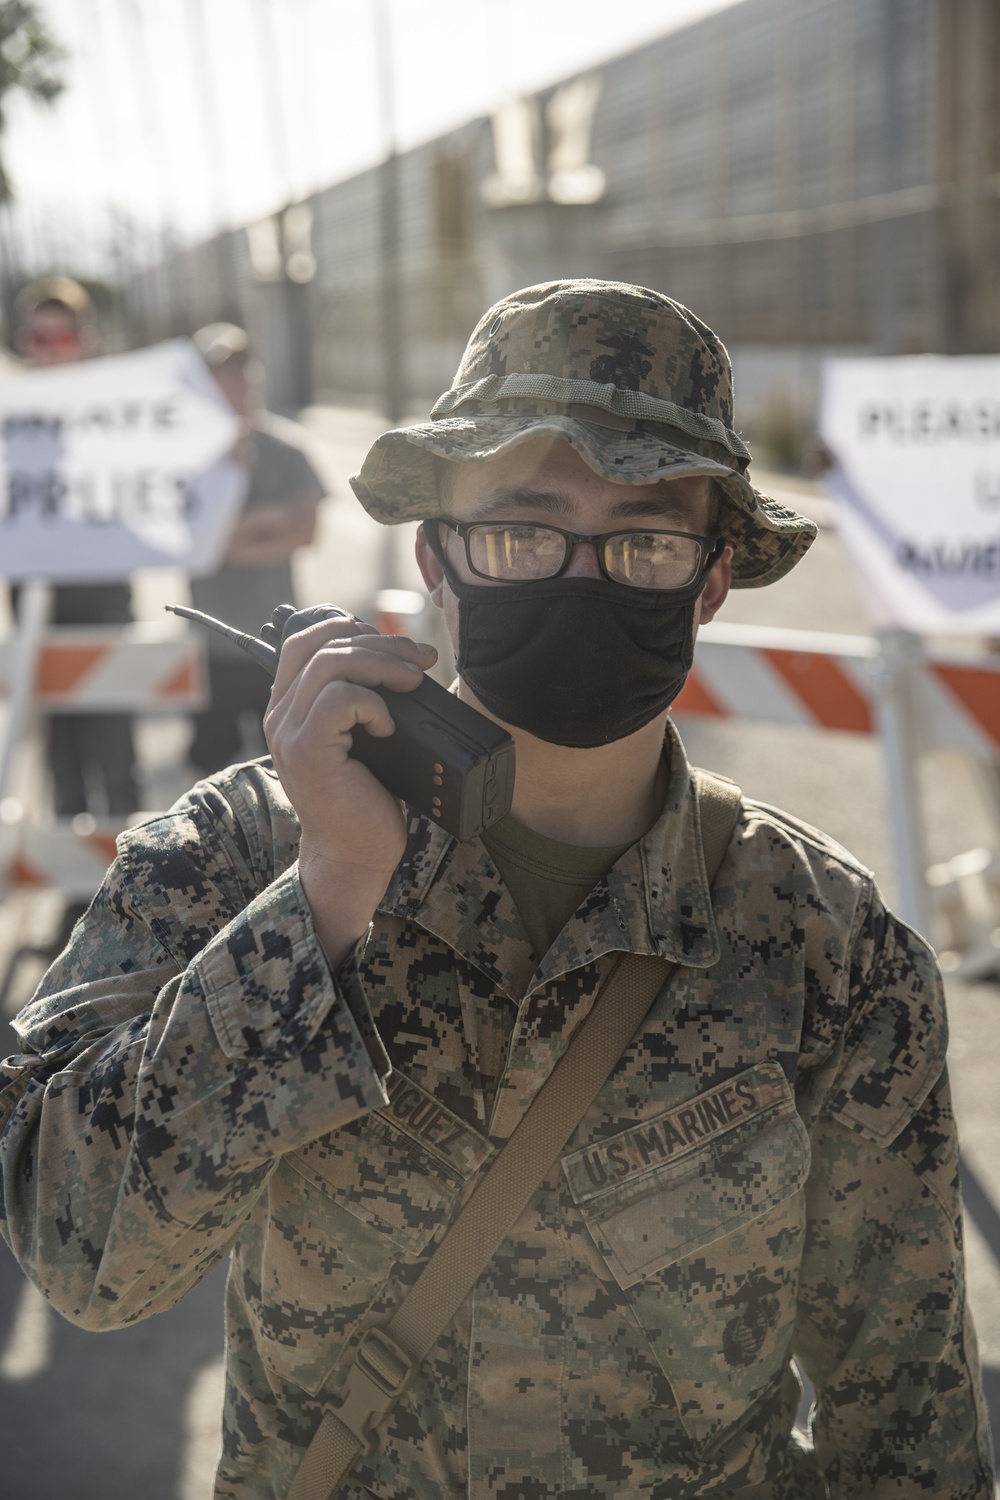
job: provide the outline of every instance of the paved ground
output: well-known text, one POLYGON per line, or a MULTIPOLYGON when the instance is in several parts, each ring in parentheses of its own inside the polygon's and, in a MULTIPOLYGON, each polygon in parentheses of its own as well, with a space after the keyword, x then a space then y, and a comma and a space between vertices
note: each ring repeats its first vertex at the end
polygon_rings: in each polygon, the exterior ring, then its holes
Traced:
MULTIPOLYGON (((25 1283, 10 1256, 0 1251, 0 1494, 42 1500, 135 1500, 208 1500, 221 1400, 221 1277, 218 1273, 170 1313, 122 1333, 87 1335, 56 1318, 25 1283)), ((689 720, 683 728, 692 759, 734 777, 746 790, 822 826, 852 849, 874 870, 890 898, 896 888, 884 817, 885 799, 877 743, 859 736, 689 720)), ((949 982, 952 1031, 950 1058, 964 1147, 970 1287, 987 1374, 994 1428, 1000 1434, 1000 1138, 996 1104, 1000 1059, 1000 987, 949 982)), ((381 424, 371 413, 325 408, 307 417, 316 457, 331 486, 319 543, 300 568, 300 590, 308 602, 329 599, 366 614, 377 587, 419 585, 409 552, 412 527, 390 532, 371 524, 351 497, 345 480, 381 424)), ((723 617, 729 621, 855 632, 867 629, 832 531, 824 531, 805 566, 771 589, 734 595, 723 617)), ((922 769, 929 854, 940 860, 983 841, 983 815, 965 769, 957 759, 938 755, 922 769)), ((0 972, 10 970, 0 996, 0 1012, 13 1015, 39 978, 44 962, 31 951, 51 932, 57 913, 50 900, 11 901, 0 915, 0 972)), ((184 786, 185 725, 160 719, 141 726, 147 806, 162 806, 184 786)), ((185 598, 183 579, 160 573, 140 580, 143 613, 158 618, 163 603, 185 598)), ((7 1028, 0 1014, 0 1055, 7 1051, 7 1028)), ((822 503, 806 492, 802 503, 822 514, 822 503)))

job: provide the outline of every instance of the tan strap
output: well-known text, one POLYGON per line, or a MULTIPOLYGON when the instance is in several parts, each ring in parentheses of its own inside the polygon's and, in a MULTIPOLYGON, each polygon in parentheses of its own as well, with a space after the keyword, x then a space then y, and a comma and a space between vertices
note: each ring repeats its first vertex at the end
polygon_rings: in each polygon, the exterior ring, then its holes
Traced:
MULTIPOLYGON (((323 1417, 295 1475, 287 1500, 333 1500, 357 1460, 377 1447, 379 1429, 529 1203, 542 1180, 561 1153, 676 967, 653 955, 625 954, 616 957, 591 1009, 479 1185, 462 1209, 385 1328, 369 1328, 361 1339, 343 1391, 323 1417)), ((712 885, 740 814, 740 790, 734 784, 701 771, 695 771, 707 878, 712 885)))

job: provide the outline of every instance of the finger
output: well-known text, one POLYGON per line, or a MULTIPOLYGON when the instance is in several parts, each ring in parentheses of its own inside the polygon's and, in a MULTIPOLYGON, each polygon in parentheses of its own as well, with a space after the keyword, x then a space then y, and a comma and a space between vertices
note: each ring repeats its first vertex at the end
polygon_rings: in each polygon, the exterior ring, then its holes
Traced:
MULTIPOLYGON (((292 681, 305 670, 310 661, 322 652, 352 650, 374 654, 384 654, 412 664, 420 672, 432 665, 437 656, 436 649, 425 643, 417 643, 405 636, 383 636, 356 621, 348 631, 343 628, 347 622, 334 620, 322 622, 288 638, 282 648, 272 697, 282 696, 292 681)), ((410 684, 404 677, 399 683, 400 690, 410 684)), ((386 682, 390 687, 398 684, 386 682)))
POLYGON ((369 636, 356 636, 353 640, 336 640, 326 643, 307 659, 296 679, 351 680, 367 685, 388 687, 401 691, 410 690, 422 680, 424 664, 429 664, 430 659, 426 652, 415 643, 397 637, 369 636))
POLYGON ((385 649, 375 646, 376 642, 408 642, 407 646, 391 645, 389 649, 417 662, 422 668, 433 664, 437 654, 433 647, 415 643, 403 637, 383 637, 366 622, 352 617, 335 617, 322 620, 287 637, 284 642, 275 679, 278 695, 285 691, 288 683, 317 651, 338 642, 356 640, 363 637, 368 645, 375 649, 385 649))
POLYGON ((360 726, 376 737, 389 737, 396 728, 386 702, 375 690, 355 683, 339 681, 326 684, 311 701, 305 714, 300 714, 301 704, 296 704, 296 712, 269 711, 264 720, 265 736, 279 769, 284 761, 301 756, 328 758, 331 751, 347 755, 351 748, 351 731, 360 726))
POLYGON ((360 623, 350 618, 331 618, 317 623, 287 637, 279 648, 279 657, 271 697, 282 696, 314 654, 328 646, 344 641, 349 641, 363 633, 360 623))
POLYGON ((373 689, 384 688, 404 692, 416 688, 424 678, 419 664, 408 659, 398 645, 393 647, 390 643, 400 638, 359 637, 355 642, 334 642, 315 652, 306 662, 280 699, 272 694, 272 708, 290 728, 296 728, 304 722, 318 696, 328 687, 335 684, 353 684, 373 689))
POLYGON ((436 648, 428 643, 418 642, 409 637, 398 635, 385 635, 372 631, 353 638, 352 644, 358 648, 392 654, 411 662, 424 671, 428 663, 432 665, 438 654, 436 648))

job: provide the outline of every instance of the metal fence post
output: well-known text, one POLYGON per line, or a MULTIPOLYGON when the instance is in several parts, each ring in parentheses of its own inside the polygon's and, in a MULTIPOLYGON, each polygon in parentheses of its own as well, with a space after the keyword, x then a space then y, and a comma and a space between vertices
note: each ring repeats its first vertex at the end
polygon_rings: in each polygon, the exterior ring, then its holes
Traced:
POLYGON ((877 704, 886 788, 888 820, 898 883, 898 911, 903 920, 930 940, 930 905, 927 890, 917 771, 919 749, 917 720, 913 690, 913 677, 923 657, 919 638, 906 630, 885 630, 878 633, 881 654, 872 678, 877 704))

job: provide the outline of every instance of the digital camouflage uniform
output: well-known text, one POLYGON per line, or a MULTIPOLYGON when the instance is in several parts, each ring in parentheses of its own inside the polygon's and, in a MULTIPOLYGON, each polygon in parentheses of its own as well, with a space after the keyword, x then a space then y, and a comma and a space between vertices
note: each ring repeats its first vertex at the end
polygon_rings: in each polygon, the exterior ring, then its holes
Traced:
POLYGON ((922 941, 886 912, 867 872, 828 838, 750 800, 709 900, 688 768, 677 742, 663 816, 594 889, 538 968, 519 917, 481 843, 458 844, 414 813, 407 852, 364 944, 331 976, 296 875, 296 820, 269 765, 256 763, 202 783, 173 812, 123 835, 119 859, 72 943, 17 1024, 25 1054, 5 1064, 13 1113, 4 1136, 4 1229, 20 1259, 55 1307, 86 1328, 112 1329, 171 1305, 232 1248, 227 1303, 228 1383, 218 1497, 282 1497, 358 1332, 396 1307, 480 1169, 513 1127, 592 1003, 608 954, 627 948, 680 964, 564 1154, 393 1415, 381 1450, 360 1464, 344 1494, 396 1500, 730 1496, 783 1500, 823 1494, 815 1461, 791 1433, 799 1394, 793 1352, 817 1388, 812 1438, 832 1496, 992 1497, 987 1432, 963 1281, 954 1129, 944 1068, 946 1025, 936 965, 922 941), (485 1028, 502 1026, 509 1048, 491 1119, 478 1060, 485 1028))
MULTIPOLYGON (((614 953, 652 953, 679 965, 545 1182, 395 1409, 378 1450, 357 1465, 344 1500, 620 1500, 640 1494, 652 1500, 993 1499, 989 1441, 964 1287, 954 1129, 945 1074, 946 1023, 939 974, 925 943, 886 912, 867 872, 822 834, 748 799, 710 900, 690 771, 671 730, 668 787, 660 820, 595 886, 540 962, 488 852, 410 813, 408 846, 364 942, 331 974, 297 876, 297 822, 269 763, 251 763, 201 783, 170 813, 127 832, 101 893, 17 1025, 24 1053, 4 1063, 1 1227, 28 1272, 60 1311, 89 1329, 116 1328, 174 1303, 229 1251, 225 1441, 216 1494, 229 1500, 280 1500, 365 1327, 384 1323, 588 1013, 614 953), (799 1392, 793 1354, 816 1387, 811 1443, 792 1432, 799 1392), (507 1059, 499 1081, 484 1068, 497 1055, 507 1059)), ((745 445, 733 429, 729 357, 710 329, 661 294, 615 283, 567 282, 526 289, 487 312, 433 421, 382 436, 353 482, 363 504, 385 522, 441 513, 437 461, 472 462, 543 433, 569 441, 594 469, 622 483, 706 473, 720 484, 720 532, 734 543, 733 583, 753 587, 782 576, 804 553, 816 528, 750 486, 745 445)))

